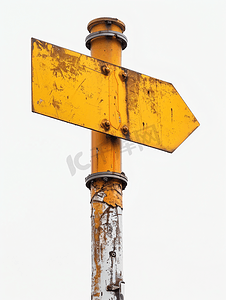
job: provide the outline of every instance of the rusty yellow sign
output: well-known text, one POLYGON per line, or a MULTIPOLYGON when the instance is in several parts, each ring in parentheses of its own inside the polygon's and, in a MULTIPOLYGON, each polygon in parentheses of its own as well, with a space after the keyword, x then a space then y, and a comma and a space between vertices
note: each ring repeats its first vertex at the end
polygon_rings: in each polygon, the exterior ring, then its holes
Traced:
POLYGON ((32 38, 32 111, 44 115, 114 136, 169 152, 173 152, 200 124, 194 116, 172 84, 93 58, 32 38))

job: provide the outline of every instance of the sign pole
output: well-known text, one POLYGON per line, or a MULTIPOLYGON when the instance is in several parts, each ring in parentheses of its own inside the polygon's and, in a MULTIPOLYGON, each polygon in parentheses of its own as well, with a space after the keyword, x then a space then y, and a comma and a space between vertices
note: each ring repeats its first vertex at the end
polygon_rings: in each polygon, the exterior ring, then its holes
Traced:
MULTIPOLYGON (((115 300, 124 299, 123 292, 123 256, 122 233, 122 213, 123 209, 122 200, 122 190, 127 186, 127 179, 124 173, 121 172, 121 140, 115 136, 108 135, 108 130, 112 127, 121 126, 120 122, 119 103, 119 96, 116 91, 111 92, 112 85, 118 80, 115 75, 107 66, 101 66, 101 72, 108 78, 108 88, 109 92, 106 96, 111 107, 115 107, 112 114, 106 112, 106 118, 102 120, 101 125, 107 134, 93 131, 92 132, 92 149, 91 153, 92 169, 92 173, 86 179, 86 186, 91 190, 91 207, 92 269, 91 296, 91 300, 115 300)), ((89 34, 86 39, 86 45, 91 51, 91 56, 109 63, 120 66, 121 64, 121 53, 127 42, 126 37, 122 34, 125 29, 124 23, 115 18, 99 18, 91 21, 88 25, 89 34)), ((100 99, 100 104, 103 100, 104 99, 100 99)))
POLYGON ((125 68, 121 67, 121 51, 127 47, 127 39, 124 35, 125 24, 117 19, 113 18, 99 18, 91 21, 88 25, 89 34, 86 38, 86 47, 91 50, 91 57, 37 39, 31 38, 32 74, 32 111, 50 117, 87 128, 92 129, 92 173, 86 177, 86 186, 90 189, 91 195, 92 276, 91 293, 91 300, 124 300, 123 261, 122 228, 122 214, 123 210, 122 193, 127 184, 127 178, 121 170, 121 148, 120 139, 122 139, 141 144, 172 153, 200 124, 172 84, 125 68))

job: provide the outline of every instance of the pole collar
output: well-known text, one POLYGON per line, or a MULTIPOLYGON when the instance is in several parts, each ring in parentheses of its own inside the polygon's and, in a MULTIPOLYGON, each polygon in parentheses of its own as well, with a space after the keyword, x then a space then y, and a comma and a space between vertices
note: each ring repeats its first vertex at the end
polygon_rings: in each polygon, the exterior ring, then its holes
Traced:
POLYGON ((94 180, 98 179, 102 179, 102 180, 106 181, 114 179, 117 179, 121 181, 122 185, 122 190, 124 190, 125 189, 127 185, 128 179, 123 172, 121 173, 106 171, 108 172, 101 172, 93 173, 89 175, 85 178, 86 187, 90 189, 90 186, 94 180))
POLYGON ((85 42, 86 46, 90 51, 91 47, 91 42, 94 38, 103 37, 108 37, 113 38, 111 37, 116 37, 116 39, 120 41, 122 46, 122 50, 124 50, 127 46, 128 41, 125 35, 119 32, 110 30, 102 30, 104 31, 99 31, 91 33, 86 37, 85 42))

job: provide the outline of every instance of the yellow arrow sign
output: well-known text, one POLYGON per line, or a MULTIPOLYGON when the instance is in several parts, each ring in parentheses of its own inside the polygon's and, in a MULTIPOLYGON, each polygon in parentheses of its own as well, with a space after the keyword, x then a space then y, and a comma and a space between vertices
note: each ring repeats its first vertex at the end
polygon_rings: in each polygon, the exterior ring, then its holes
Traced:
POLYGON ((199 123, 178 93, 172 84, 87 56, 32 38, 32 111, 38 113, 97 131, 170 152, 174 151, 199 125, 199 123))

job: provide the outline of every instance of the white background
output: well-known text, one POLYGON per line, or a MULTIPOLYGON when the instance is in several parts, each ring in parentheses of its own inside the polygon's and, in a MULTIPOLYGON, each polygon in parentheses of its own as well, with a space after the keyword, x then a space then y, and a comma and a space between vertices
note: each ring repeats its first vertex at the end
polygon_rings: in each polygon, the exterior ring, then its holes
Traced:
POLYGON ((0 299, 5 300, 90 299, 91 260, 90 241, 90 202, 89 191, 83 183, 90 170, 76 170, 76 174, 72 177, 66 161, 68 156, 74 157, 77 153, 82 152, 81 163, 85 165, 90 162, 90 131, 85 129, 36 114, 31 112, 31 66, 30 41, 32 37, 88 55, 90 51, 85 48, 84 39, 88 34, 87 23, 97 17, 117 17, 126 24, 125 34, 129 41, 127 49, 123 51, 122 66, 172 83, 200 122, 201 126, 172 154, 146 147, 141 150, 138 146, 132 149, 132 154, 123 151, 123 170, 130 180, 124 194, 124 279, 126 283, 126 299, 183 300, 226 300, 226 265, 225 154, 225 120, 226 98, 225 94, 226 64, 225 16, 226 12, 225 0, 158 0, 72 1, 66 0, 12 1, 8 0, 1 3, 0 12, 1 43, 0 48, 0 105, 0 173, 0 299))

